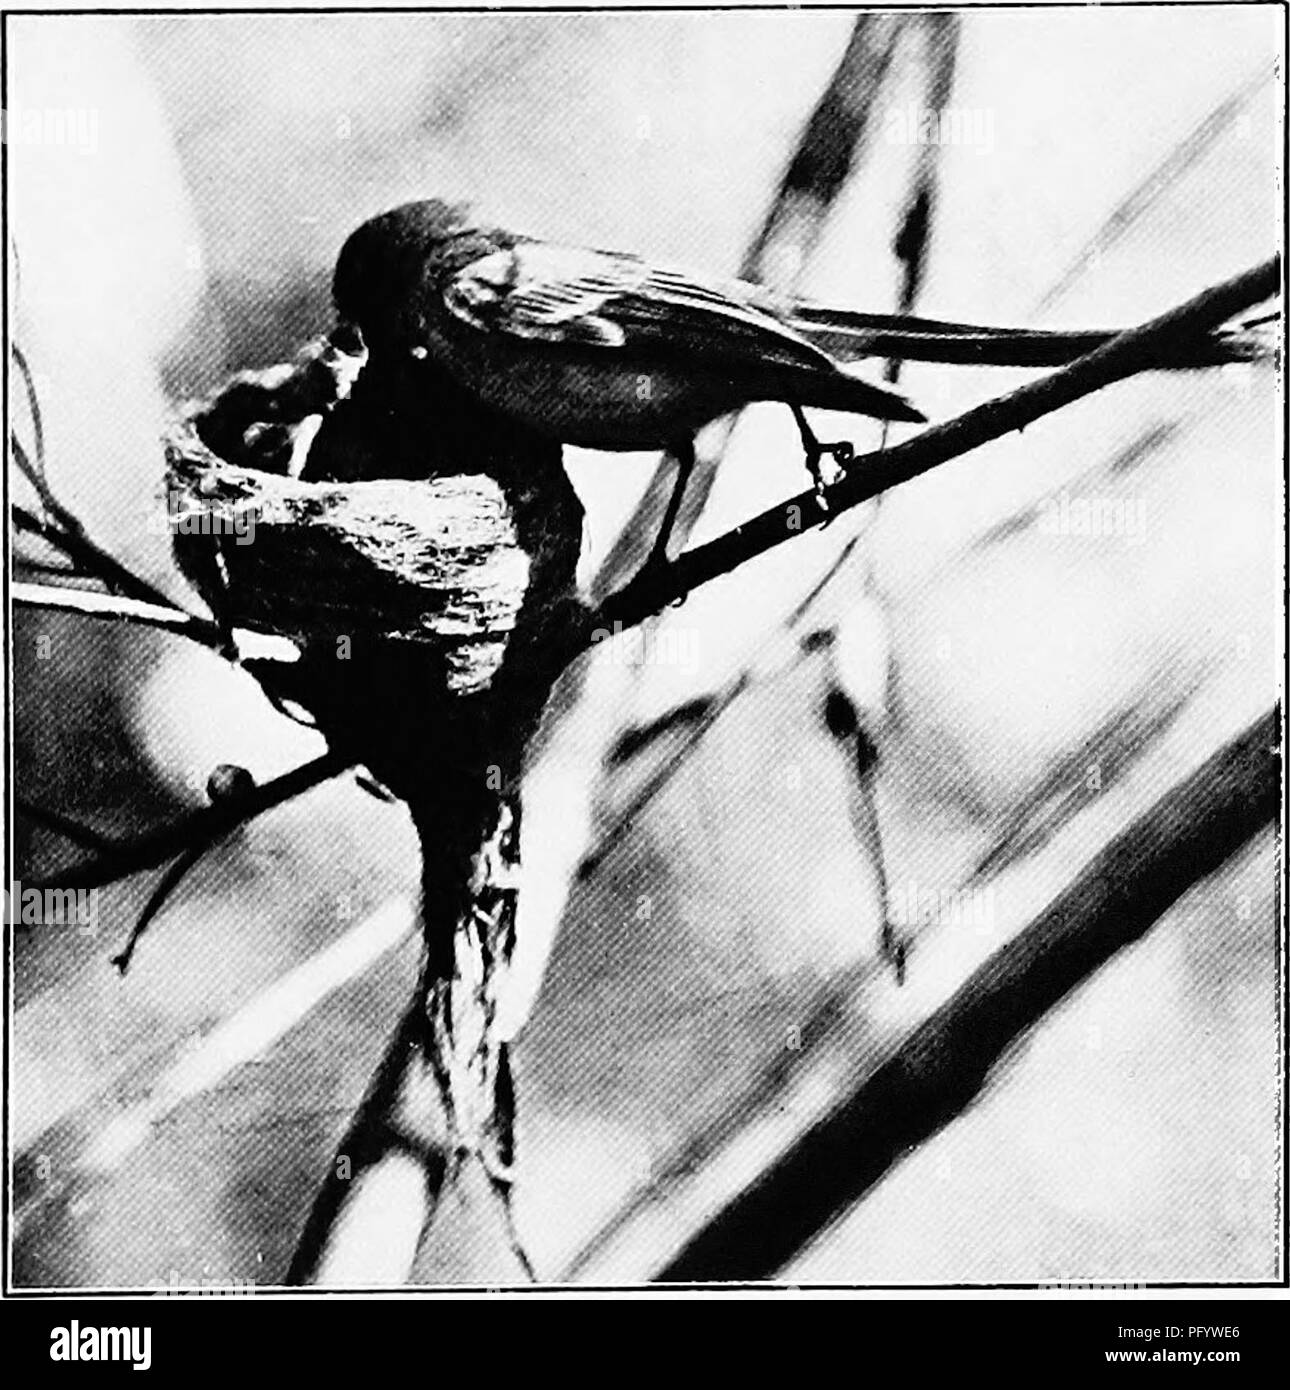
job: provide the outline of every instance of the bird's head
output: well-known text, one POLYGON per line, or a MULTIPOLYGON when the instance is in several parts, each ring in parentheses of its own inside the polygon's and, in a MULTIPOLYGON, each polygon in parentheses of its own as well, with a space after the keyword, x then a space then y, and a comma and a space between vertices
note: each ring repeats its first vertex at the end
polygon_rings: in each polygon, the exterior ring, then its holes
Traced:
POLYGON ((341 319, 358 325, 368 337, 379 337, 378 325, 390 321, 419 289, 425 274, 442 250, 471 228, 469 205, 432 199, 405 204, 367 220, 347 238, 338 257, 332 283, 334 305, 341 319))

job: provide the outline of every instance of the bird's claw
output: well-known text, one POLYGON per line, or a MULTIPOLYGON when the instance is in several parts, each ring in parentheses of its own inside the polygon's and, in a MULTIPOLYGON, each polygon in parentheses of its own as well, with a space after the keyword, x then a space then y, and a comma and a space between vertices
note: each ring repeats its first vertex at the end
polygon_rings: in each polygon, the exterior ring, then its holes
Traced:
POLYGON ((834 484, 845 474, 847 466, 855 457, 854 445, 844 440, 833 443, 817 443, 807 452, 807 467, 813 481, 816 499, 821 511, 827 514, 832 513, 828 498, 828 490, 833 484, 826 480, 821 464, 824 458, 830 458, 838 469, 839 477, 834 479, 834 484))
POLYGON ((814 493, 817 504, 821 512, 831 519, 831 510, 828 499, 828 485, 817 468, 813 473, 814 493))

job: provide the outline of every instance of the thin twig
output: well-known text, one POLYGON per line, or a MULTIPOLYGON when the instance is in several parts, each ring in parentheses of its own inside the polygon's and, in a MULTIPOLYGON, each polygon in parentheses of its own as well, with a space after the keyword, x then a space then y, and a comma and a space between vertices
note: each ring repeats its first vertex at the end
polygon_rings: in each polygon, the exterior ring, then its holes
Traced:
POLYGON ((592 877, 645 810, 670 783, 686 764, 687 757, 739 695, 752 686, 751 673, 745 669, 730 679, 685 731, 683 747, 678 749, 651 774, 614 818, 611 826, 598 836, 596 843, 578 864, 577 877, 583 883, 592 877))
POLYGON ((169 604, 162 605, 149 601, 106 594, 70 587, 15 582, 11 588, 14 603, 22 607, 72 612, 88 617, 113 620, 160 629, 185 637, 207 648, 218 650, 222 640, 217 624, 169 604))
POLYGON ((96 887, 160 865, 197 847, 207 847, 241 825, 347 770, 355 761, 347 755, 330 750, 319 757, 259 786, 242 797, 223 801, 132 842, 114 847, 106 857, 89 860, 60 871, 47 884, 43 881, 33 886, 66 889, 96 887))
MULTIPOLYGON (((10 508, 17 528, 37 535, 49 545, 68 557, 78 568, 78 575, 98 579, 112 590, 140 601, 163 607, 177 607, 162 590, 136 575, 93 541, 77 518, 52 499, 41 503, 50 519, 44 521, 17 503, 10 508)), ((15 440, 10 440, 15 459, 22 465, 25 455, 15 440)))
POLYGON ((1044 313, 1067 294, 1088 268, 1135 225, 1144 213, 1211 149, 1225 132, 1230 129, 1255 95, 1278 77, 1275 69, 1260 67, 1215 108, 1199 121, 1188 133, 1116 206, 1097 232, 1036 305, 1035 313, 1044 313))
POLYGON ((186 850, 173 861, 150 895, 120 951, 109 959, 122 975, 127 972, 138 944, 148 927, 160 912, 184 877, 216 841, 194 845, 186 850))
POLYGON ((41 807, 15 795, 14 804, 15 810, 41 827, 83 848, 104 854, 116 853, 121 847, 120 842, 60 812, 41 807))
POLYGON ((25 458, 19 465, 43 499, 48 493, 45 472, 45 452, 43 418, 32 371, 24 354, 15 341, 10 348, 13 361, 18 368, 23 381, 31 422, 35 456, 34 465, 25 458))

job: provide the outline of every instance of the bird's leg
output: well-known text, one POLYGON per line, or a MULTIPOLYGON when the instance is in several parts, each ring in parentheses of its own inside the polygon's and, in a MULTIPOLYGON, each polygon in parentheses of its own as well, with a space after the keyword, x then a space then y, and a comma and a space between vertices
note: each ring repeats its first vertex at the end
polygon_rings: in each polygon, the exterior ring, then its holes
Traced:
POLYGON ((848 441, 840 441, 833 443, 821 443, 813 432, 800 405, 791 404, 791 409, 798 427, 806 457, 805 462, 813 481, 818 502, 822 510, 828 511, 827 484, 820 465, 823 458, 829 456, 843 472, 854 456, 854 446, 848 441))
POLYGON ((677 476, 658 533, 646 562, 646 569, 667 563, 667 548, 696 460, 694 440, 692 436, 686 436, 671 445, 669 451, 677 461, 677 476))

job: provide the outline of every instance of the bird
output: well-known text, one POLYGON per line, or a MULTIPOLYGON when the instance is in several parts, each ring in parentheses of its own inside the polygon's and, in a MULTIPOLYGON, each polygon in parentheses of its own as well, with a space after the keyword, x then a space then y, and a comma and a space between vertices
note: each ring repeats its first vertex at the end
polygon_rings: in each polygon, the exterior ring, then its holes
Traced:
MULTIPOLYGON (((635 253, 551 242, 476 221, 469 204, 430 198, 403 204, 369 219, 348 236, 338 256, 331 287, 339 323, 357 328, 370 355, 369 370, 398 383, 394 395, 425 393, 449 380, 485 408, 536 434, 571 445, 610 451, 670 449, 678 463, 677 481, 650 558, 661 559, 694 461, 694 435, 703 425, 755 402, 780 402, 792 409, 821 508, 828 510, 822 460, 828 456, 843 472, 855 456, 850 442, 823 443, 816 437, 803 411, 816 408, 914 424, 927 417, 901 393, 858 376, 852 363, 865 357, 1027 367, 1062 365, 1106 342, 1115 331, 1059 331, 997 328, 888 314, 869 314, 777 296, 762 285, 653 262, 635 253)), ((1163 350, 1160 366, 1186 367, 1252 359, 1262 349, 1242 332, 1221 332, 1163 350)))
POLYGON ((885 421, 924 422, 926 417, 899 392, 862 379, 796 329, 786 308, 761 286, 659 264, 632 253, 559 244, 476 223, 467 204, 430 199, 402 205, 367 221, 348 237, 337 260, 332 294, 338 318, 360 330, 375 372, 392 361, 407 374, 408 357, 445 370, 486 406, 564 444, 609 451, 671 449, 680 463, 676 489, 653 554, 661 555, 693 461, 693 436, 701 427, 754 401, 779 401, 791 407, 818 494, 825 495, 820 460, 829 455, 842 467, 853 455, 851 444, 819 442, 802 411, 807 407, 854 413, 885 421))

